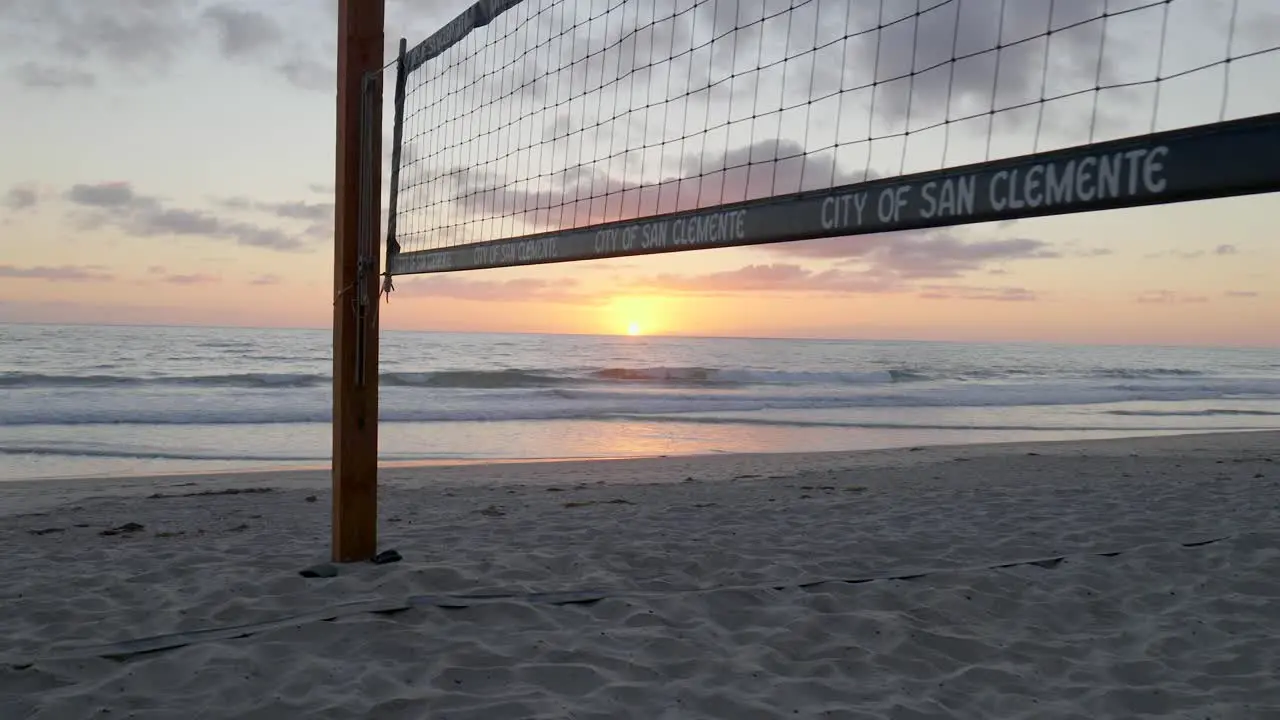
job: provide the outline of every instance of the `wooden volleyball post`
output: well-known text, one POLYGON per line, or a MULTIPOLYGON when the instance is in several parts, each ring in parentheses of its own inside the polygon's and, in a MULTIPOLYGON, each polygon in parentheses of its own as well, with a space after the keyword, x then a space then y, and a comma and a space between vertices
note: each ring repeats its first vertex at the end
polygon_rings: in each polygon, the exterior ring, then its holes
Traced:
POLYGON ((379 254, 381 133, 381 71, 383 67, 385 0, 339 0, 338 24, 334 289, 334 325, 332 485, 332 561, 349 562, 369 560, 377 553, 378 351, 379 254))

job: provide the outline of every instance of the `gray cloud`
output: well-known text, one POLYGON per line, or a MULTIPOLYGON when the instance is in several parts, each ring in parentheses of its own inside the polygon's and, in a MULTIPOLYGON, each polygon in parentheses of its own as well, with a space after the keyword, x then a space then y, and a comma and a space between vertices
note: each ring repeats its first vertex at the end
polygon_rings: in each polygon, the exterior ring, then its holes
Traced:
POLYGON ((1143 256, 1148 259, 1173 258, 1191 260, 1212 256, 1222 257, 1236 255, 1240 252, 1239 248, 1232 244, 1220 244, 1209 250, 1180 251, 1174 250, 1151 253, 1143 256))
MULTIPOLYGON (((678 139, 683 122, 650 123, 643 107, 656 103, 664 119, 672 106, 683 117, 689 105, 716 107, 707 117, 710 124, 756 119, 826 98, 820 112, 845 114, 844 130, 883 137, 961 117, 983 115, 981 134, 989 132, 985 113, 1092 88, 1100 74, 1104 84, 1122 79, 1118 69, 1140 49, 1111 22, 1105 53, 1100 53, 1105 13, 1120 14, 1124 4, 1102 0, 1017 0, 948 0, 861 2, 846 0, 720 0, 695 4, 676 0, 655 0, 609 14, 606 22, 584 22, 567 14, 585 7, 575 2, 541 13, 510 11, 484 33, 494 51, 470 56, 463 49, 448 57, 462 107, 482 109, 504 127, 504 105, 519 104, 521 113, 550 106, 558 115, 551 134, 554 138, 597 125, 609 135, 644 126, 633 134, 640 145, 678 139), (572 110, 570 99, 596 93, 601 101, 572 110), (503 72, 493 73, 494 63, 506 64, 503 72)), ((1047 112, 1046 122, 1060 130, 1078 130, 1078 106, 1069 114, 1047 112)), ((1037 112, 1008 115, 1017 127, 1038 122, 1037 112)))
POLYGON ((840 259, 850 262, 863 262, 905 278, 954 277, 980 269, 988 263, 1016 260, 1058 258, 1060 254, 1043 241, 1027 238, 1000 239, 967 241, 945 230, 923 230, 829 238, 770 246, 770 251, 799 257, 840 259))
POLYGON ((92 87, 96 81, 95 76, 89 72, 75 68, 62 66, 44 64, 33 61, 27 61, 14 68, 13 73, 20 84, 30 88, 57 89, 85 88, 92 87))
POLYGON ((1235 298, 1255 298, 1260 297, 1260 293, 1256 291, 1250 291, 1232 290, 1224 293, 1224 297, 1235 298))
POLYGON ((1076 257, 1101 257, 1113 255, 1114 251, 1108 248, 1088 248, 1084 249, 1072 250, 1070 254, 1076 257))
POLYGON ((298 201, 274 202, 259 202, 245 197, 233 197, 219 200, 218 204, 226 208, 239 211, 254 211, 268 214, 279 218, 317 222, 332 221, 334 212, 334 203, 298 201))
POLYGON ((137 195, 129 183, 116 181, 96 184, 77 184, 72 186, 67 194, 67 199, 75 204, 100 208, 124 208, 134 205, 154 205, 154 201, 137 195))
POLYGON ((21 267, 6 264, 0 266, 0 277, 43 280, 50 281, 110 281, 114 276, 104 271, 104 267, 95 265, 87 266, 64 265, 60 266, 43 266, 21 267))
POLYGON ((322 91, 333 90, 336 86, 336 72, 333 66, 316 60, 304 57, 294 57, 280 63, 277 68, 287 82, 303 90, 316 91, 322 91))
POLYGON ((81 0, 2 0, 0 12, 12 31, 11 48, 21 48, 27 55, 51 53, 66 62, 54 65, 29 61, 13 69, 18 80, 29 87, 70 89, 88 87, 104 77, 123 71, 134 81, 162 74, 200 40, 211 36, 221 57, 233 60, 253 60, 273 69, 289 82, 308 88, 330 88, 332 75, 334 11, 317 12, 337 3, 263 3, 246 0, 208 4, 201 0, 112 0, 108 2, 81 0), (315 37, 324 37, 317 50, 315 37))
POLYGON ((142 70, 157 71, 172 63, 187 44, 194 28, 190 11, 194 6, 193 0, 113 0, 109 2, 85 2, 81 0, 10 0, 4 8, 5 20, 14 31, 15 46, 38 49, 42 56, 51 53, 74 65, 75 69, 33 66, 19 70, 19 78, 43 87, 82 87, 92 82, 95 74, 109 65, 131 71, 142 70))
POLYGON ((271 274, 258 276, 249 281, 249 285, 260 286, 271 286, 280 284, 282 280, 279 276, 271 274))
POLYGON ((27 185, 19 185, 9 189, 5 195, 2 202, 3 206, 11 210, 20 211, 29 209, 35 207, 39 201, 39 192, 35 187, 27 185))
POLYGON ((203 18, 213 26, 218 38, 219 48, 224 57, 235 59, 251 56, 276 47, 283 41, 284 34, 278 22, 273 18, 257 10, 244 9, 225 3, 220 3, 204 9, 203 18))
MULTIPOLYGON (((512 235, 621 220, 848 183, 878 177, 864 168, 840 167, 831 153, 805 153, 802 144, 787 140, 768 140, 741 147, 683 158, 679 171, 660 183, 645 186, 591 167, 574 167, 547 180, 540 189, 524 189, 498 174, 481 168, 458 167, 446 176, 458 208, 475 218, 509 217, 503 233, 512 235)), ((762 250, 791 257, 858 261, 901 278, 953 278, 993 262, 1056 258, 1062 254, 1042 240, 1019 238, 968 241, 946 228, 830 238, 762 246, 762 250)), ((423 202, 409 197, 408 205, 423 202)), ((1109 251, 1087 251, 1093 256, 1109 251)))
MULTIPOLYGON (((1087 247, 1078 239, 1073 239, 1067 241, 1061 245, 1063 255, 1067 256, 1083 258, 1089 258, 1109 256, 1114 254, 1114 250, 1110 248, 1098 247, 1087 247)), ((1015 225, 1016 221, 1006 222, 1000 224, 1004 226, 1011 227, 1015 225)))
POLYGON ((260 205, 276 216, 283 218, 316 221, 332 220, 335 206, 331 203, 308 203, 304 201, 272 203, 260 205))
POLYGON ((167 207, 156 197, 139 195, 128 182, 110 182, 98 184, 76 184, 66 194, 67 200, 72 204, 101 214, 101 219, 111 222, 132 234, 147 237, 169 236, 188 237, 203 237, 233 241, 240 245, 284 251, 306 250, 311 244, 300 237, 280 230, 241 221, 234 221, 200 210, 167 207))
MULTIPOLYGON (((878 177, 866 168, 840 167, 832 153, 807 153, 799 142, 783 139, 771 139, 735 148, 713 148, 702 154, 687 154, 663 180, 647 183, 629 178, 643 176, 642 161, 621 160, 608 169, 591 165, 575 165, 541 179, 531 188, 487 167, 457 166, 440 173, 455 206, 475 218, 506 217, 519 220, 509 232, 519 234, 648 216, 849 183, 878 177)), ((426 184, 401 197, 408 207, 421 207, 437 199, 414 194, 433 191, 426 184)))

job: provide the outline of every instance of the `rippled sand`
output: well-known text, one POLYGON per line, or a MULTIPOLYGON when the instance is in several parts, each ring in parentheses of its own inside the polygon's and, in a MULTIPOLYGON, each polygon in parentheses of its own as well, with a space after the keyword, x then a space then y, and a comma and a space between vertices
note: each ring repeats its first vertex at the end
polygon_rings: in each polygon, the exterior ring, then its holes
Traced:
POLYGON ((386 470, 383 479, 381 545, 404 555, 399 563, 343 565, 335 579, 304 579, 298 571, 328 558, 328 476, 308 472, 0 484, 0 718, 734 718, 989 718, 1280 717, 1280 476, 1280 433, 1252 433, 1083 443, 983 446, 847 454, 763 455, 386 470))

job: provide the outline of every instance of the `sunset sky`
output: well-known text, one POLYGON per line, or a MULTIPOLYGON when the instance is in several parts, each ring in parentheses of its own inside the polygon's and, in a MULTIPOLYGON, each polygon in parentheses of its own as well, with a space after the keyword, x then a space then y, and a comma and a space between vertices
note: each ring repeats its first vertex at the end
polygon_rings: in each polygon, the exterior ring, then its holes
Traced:
MULTIPOLYGON (((331 320, 335 1, 209 2, 198 0, 0 0, 0 322, 66 322, 326 327, 331 320)), ((655 334, 1258 345, 1280 346, 1280 194, 876 236, 555 265, 399 278, 381 321, 389 329, 598 333, 642 332, 655 334)), ((388 0, 388 54, 401 35, 421 40, 469 4, 455 0, 388 0)), ((1237 41, 1259 48, 1280 45, 1280 10, 1272 0, 1241 1, 1247 30, 1237 41)), ((1235 89, 1245 99, 1228 110, 1233 115, 1280 111, 1280 93, 1264 84, 1235 89)), ((1219 107, 1220 80, 1165 101, 1219 107)), ((1280 70, 1280 53, 1271 53, 1251 77, 1274 78, 1280 70)))

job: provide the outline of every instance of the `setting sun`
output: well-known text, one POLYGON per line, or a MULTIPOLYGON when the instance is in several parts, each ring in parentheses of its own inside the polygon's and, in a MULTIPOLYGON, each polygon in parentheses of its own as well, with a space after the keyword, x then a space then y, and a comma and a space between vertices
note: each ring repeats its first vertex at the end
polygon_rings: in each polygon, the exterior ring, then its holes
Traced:
POLYGON ((623 334, 631 336, 663 335, 670 330, 668 319, 672 314, 668 299, 659 296, 637 295, 635 296, 614 296, 602 309, 600 331, 609 334, 623 334))

